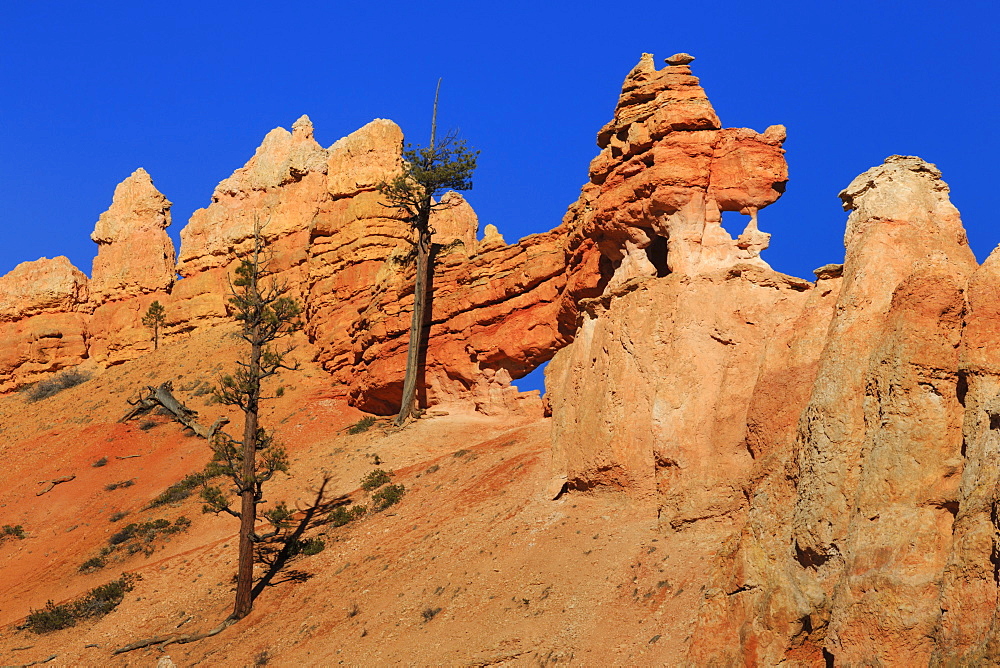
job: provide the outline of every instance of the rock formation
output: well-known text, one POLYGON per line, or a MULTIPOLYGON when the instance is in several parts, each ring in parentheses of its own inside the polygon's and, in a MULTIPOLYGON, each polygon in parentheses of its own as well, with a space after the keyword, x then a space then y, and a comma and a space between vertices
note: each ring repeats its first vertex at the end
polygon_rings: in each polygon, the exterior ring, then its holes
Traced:
MULTIPOLYGON (((479 220, 462 195, 447 193, 434 220, 434 266, 422 403, 542 415, 539 396, 518 393, 511 383, 551 358, 547 374, 553 445, 553 494, 617 494, 624 508, 656 526, 663 549, 679 545, 698 566, 698 604, 680 622, 691 634, 670 639, 693 665, 986 665, 1000 655, 998 605, 1000 372, 994 352, 1000 345, 1000 250, 978 268, 939 170, 918 158, 895 155, 855 179, 841 194, 847 216, 844 262, 818 268, 815 283, 777 273, 760 256, 770 237, 758 228, 758 212, 781 197, 787 178, 783 127, 725 130, 691 70, 692 55, 676 54, 658 71, 647 53, 626 78, 612 120, 600 131, 588 181, 556 229, 508 244, 492 224, 478 240, 479 220), (724 210, 748 215, 747 228, 735 240, 719 225, 724 210)), ((401 168, 402 131, 391 121, 378 119, 323 149, 305 116, 291 127, 270 131, 248 163, 223 182, 185 228, 177 265, 166 233, 170 204, 141 169, 125 180, 93 233, 99 247, 90 281, 65 258, 24 263, 0 280, 0 391, 12 390, 53 371, 79 364, 111 365, 143 355, 151 346, 140 317, 154 298, 167 306, 166 337, 227 322, 227 279, 256 226, 268 238, 273 272, 305 305, 306 331, 335 395, 368 412, 391 413, 399 406, 413 296, 412 229, 379 197, 378 184, 401 168)))
POLYGON ((100 216, 91 237, 98 245, 98 254, 94 260, 90 286, 91 307, 94 311, 89 323, 88 356, 98 363, 111 365, 132 359, 151 348, 148 331, 141 323, 142 315, 154 299, 164 298, 174 283, 176 262, 173 243, 164 229, 171 224, 170 203, 155 187, 149 174, 140 168, 116 187, 111 207, 100 216))
POLYGON ((305 263, 308 244, 308 231, 320 204, 326 196, 327 151, 314 140, 312 124, 306 115, 294 122, 292 132, 279 127, 269 132, 248 163, 216 187, 209 207, 195 211, 189 224, 181 230, 182 245, 176 273, 186 278, 209 269, 229 266, 236 255, 245 251, 256 225, 260 226, 273 256, 271 262, 273 271, 283 271, 305 263))
POLYGON ((704 558, 714 561, 688 654, 693 664, 923 664, 960 658, 974 663, 997 655, 997 625, 991 613, 998 599, 991 561, 997 549, 995 514, 997 472, 988 459, 998 388, 989 358, 997 290, 991 261, 978 270, 938 169, 916 157, 894 156, 860 176, 841 193, 848 216, 845 264, 822 267, 814 285, 772 272, 755 254, 767 242, 753 222, 735 243, 716 224, 719 209, 754 214, 783 190, 782 129, 721 131, 702 93, 679 63, 657 72, 646 57, 628 77, 614 121, 598 136, 602 148, 576 210, 582 236, 593 240, 614 270, 600 298, 583 301, 576 340, 555 355, 547 374, 553 417, 555 474, 567 490, 618 490, 657 516, 662 532, 705 547, 704 558), (685 180, 668 181, 654 152, 682 142, 693 149, 668 164, 688 166, 685 180), (644 168, 630 156, 653 152, 644 168), (715 132, 716 143, 699 138, 715 132))
MULTIPOLYGON (((307 332, 320 349, 319 358, 334 382, 357 406, 375 413, 395 413, 400 399, 413 297, 412 233, 407 224, 383 204, 376 185, 399 168, 403 133, 389 121, 377 120, 330 146, 327 176, 329 198, 323 202, 310 227, 307 332)), ((450 205, 434 214, 435 243, 430 326, 422 402, 434 404, 464 401, 486 411, 517 410, 524 399, 509 384, 526 373, 553 355, 560 337, 555 324, 556 300, 565 282, 565 234, 558 232, 529 237, 510 247, 489 230, 482 244, 476 242, 477 216, 458 193, 447 193, 441 201, 450 205)), ((531 410, 541 410, 536 397, 531 410)))
POLYGON ((997 556, 1000 552, 1000 459, 996 456, 1000 448, 1000 368, 996 355, 1000 343, 1000 250, 994 250, 972 277, 967 288, 967 312, 959 354, 957 397, 964 407, 961 460, 964 464, 959 486, 950 552, 941 587, 941 616, 933 662, 984 666, 1000 655, 1000 620, 996 617, 1000 596, 997 577, 997 556))
MULTIPOLYGON (((569 227, 600 250, 606 265, 602 298, 586 302, 574 345, 558 354, 549 369, 556 434, 557 460, 564 462, 570 486, 586 488, 610 483, 651 495, 685 477, 714 490, 713 471, 725 462, 720 478, 749 467, 750 457, 743 442, 745 417, 766 345, 777 328, 804 309, 811 284, 773 272, 758 256, 768 238, 757 230, 756 212, 779 198, 788 174, 781 147, 785 130, 775 125, 762 135, 746 129, 724 129, 684 58, 658 72, 647 53, 626 78, 614 117, 598 134, 599 156, 591 163, 590 180, 569 215, 569 227), (723 209, 752 214, 745 233, 736 241, 720 226, 723 209), (656 348, 637 347, 636 342, 657 341, 656 348), (632 424, 645 425, 633 434, 632 424)), ((693 500, 697 494, 671 492, 679 505, 661 509, 661 517, 677 525, 701 514, 726 515, 741 496, 738 484, 731 489, 732 504, 713 499, 707 506, 693 500)))
POLYGON ((919 664, 928 661, 940 612, 938 601, 941 577, 950 547, 962 469, 962 407, 958 397, 958 352, 965 312, 965 286, 977 266, 938 170, 916 158, 893 156, 857 178, 841 194, 848 216, 843 285, 811 400, 803 412, 799 427, 800 475, 793 530, 796 551, 832 599, 826 649, 850 664, 876 657, 919 664))
POLYGON ((52 259, 45 258, 20 264, 0 279, 0 391, 10 390, 43 374, 79 364, 87 355, 87 337, 86 316, 79 311, 88 298, 88 278, 61 255, 52 259))
MULTIPOLYGON (((182 246, 175 268, 165 227, 169 224, 169 202, 155 189, 148 174, 140 169, 117 187, 112 207, 101 217, 93 236, 99 247, 88 301, 85 276, 80 274, 82 289, 61 296, 49 308, 77 312, 88 333, 76 362, 88 358, 100 366, 121 363, 145 353, 152 345, 141 317, 154 298, 166 306, 166 336, 227 322, 228 278, 257 225, 268 240, 269 267, 305 306, 307 335, 317 344, 319 360, 330 373, 335 392, 370 412, 392 413, 399 403, 412 298, 411 230, 381 199, 376 186, 400 169, 403 134, 393 122, 378 119, 325 149, 315 142, 310 120, 303 115, 289 130, 271 130, 248 163, 218 185, 207 208, 197 210, 181 232, 182 246)), ((482 244, 477 241, 478 221, 474 211, 459 193, 447 193, 433 219, 436 271, 424 403, 459 403, 485 411, 542 411, 539 398, 522 396, 510 383, 550 357, 572 332, 558 325, 559 300, 566 288, 567 227, 508 246, 494 226, 488 226, 482 244)), ((32 301, 12 289, 1 297, 15 319, 33 312, 32 301)), ((19 371, 26 358, 14 356, 0 374, 7 388, 28 381, 19 371)), ((597 278, 586 276, 573 279, 577 286, 596 284, 597 278)), ((42 286, 62 280, 55 274, 35 282, 42 286)), ((17 270, 4 279, 13 286, 22 281, 17 270)), ((20 330, 10 332, 11 338, 29 336, 20 330)), ((41 286, 35 299, 48 294, 41 286)))
POLYGON ((432 238, 432 243, 443 246, 451 246, 460 242, 464 251, 467 255, 475 254, 477 249, 478 223, 478 218, 472 208, 460 193, 450 191, 442 197, 440 204, 443 208, 433 210, 432 214, 431 225, 434 231, 432 238))
POLYGON ((155 187, 148 173, 140 168, 116 187, 111 207, 100 217, 90 238, 98 244, 98 253, 94 260, 90 284, 90 296, 96 303, 115 301, 151 292, 169 290, 175 279, 175 256, 173 244, 164 229, 170 225, 170 203, 155 187))
POLYGON ((656 71, 651 54, 646 53, 625 80, 614 117, 598 134, 598 145, 602 150, 590 165, 590 183, 583 191, 581 209, 589 211, 581 221, 583 235, 595 240, 603 253, 616 263, 615 285, 635 276, 654 276, 668 271, 690 274, 731 265, 733 258, 766 267, 758 255, 768 244, 769 236, 757 231, 757 211, 779 199, 788 176, 781 146, 786 134, 782 126, 771 126, 762 135, 748 129, 724 129, 685 59, 656 71), (737 211, 751 216, 746 229, 735 242, 721 226, 722 211, 737 211))
POLYGON ((25 262, 18 265, 10 272, 0 278, 0 322, 11 322, 44 313, 70 312, 77 310, 78 305, 88 301, 88 278, 63 255, 52 259, 44 258, 31 262, 25 262))

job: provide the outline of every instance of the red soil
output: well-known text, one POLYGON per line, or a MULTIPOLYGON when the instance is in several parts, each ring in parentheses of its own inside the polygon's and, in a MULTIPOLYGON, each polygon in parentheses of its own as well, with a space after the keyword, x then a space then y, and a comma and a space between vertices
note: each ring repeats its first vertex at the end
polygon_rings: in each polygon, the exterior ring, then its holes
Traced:
POLYGON ((257 600, 252 615, 211 639, 114 655, 112 650, 144 637, 210 630, 226 617, 232 604, 236 521, 201 513, 196 495, 175 505, 143 511, 149 500, 209 460, 207 444, 161 416, 145 431, 140 420, 116 423, 129 407, 125 400, 140 386, 172 379, 177 397, 199 411, 205 423, 227 413, 238 427, 239 415, 183 390, 229 369, 238 344, 219 327, 167 345, 142 359, 107 369, 81 385, 32 404, 23 393, 0 397, 6 484, 0 487, 1 523, 23 525, 28 538, 1 542, 0 653, 5 663, 25 663, 58 655, 50 665, 152 665, 164 653, 177 665, 250 666, 266 652, 270 665, 432 664, 665 663, 681 661, 694 612, 703 593, 704 548, 693 533, 660 534, 655 517, 615 495, 589 496, 571 492, 553 501, 544 492, 549 483, 549 421, 434 412, 398 432, 380 424, 357 436, 345 432, 362 414, 330 398, 328 376, 308 360, 313 351, 303 342, 296 353, 303 366, 274 382, 287 388, 282 397, 268 402, 261 419, 286 444, 292 461, 290 475, 275 482, 265 498, 306 506, 325 470, 331 475, 330 492, 366 502, 358 485, 377 455, 407 491, 399 505, 344 527, 320 526, 305 534, 324 538, 327 549, 314 556, 297 556, 257 600), (16 629, 30 610, 76 597, 126 571, 143 576, 118 609, 102 619, 42 636, 16 629), (192 519, 190 530, 173 536, 149 557, 139 554, 88 575, 77 571, 126 522, 183 516, 192 519), (66 475, 77 476, 38 497, 39 482, 66 475), (132 487, 106 491, 107 484, 134 478, 132 487), (129 512, 119 523, 108 522, 112 513, 129 512))

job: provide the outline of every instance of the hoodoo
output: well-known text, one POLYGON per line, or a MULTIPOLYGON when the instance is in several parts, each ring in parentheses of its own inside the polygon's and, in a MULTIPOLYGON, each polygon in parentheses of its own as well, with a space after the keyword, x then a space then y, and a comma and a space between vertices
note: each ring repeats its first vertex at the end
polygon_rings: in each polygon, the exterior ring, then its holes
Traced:
MULTIPOLYGON (((337 469, 321 479, 346 500, 372 461, 393 458, 408 501, 326 552, 323 579, 322 623, 298 625, 305 606, 289 594, 274 595, 276 610, 240 624, 278 624, 287 665, 336 660, 305 649, 310 638, 355 638, 338 657, 356 663, 397 661, 402 646, 421 648, 413 662, 487 665, 519 660, 553 637, 565 644, 544 656, 607 663, 690 665, 993 665, 999 655, 997 555, 1000 551, 1000 399, 1000 250, 978 267, 940 171, 918 157, 894 155, 855 178, 839 195, 847 212, 844 262, 820 267, 813 282, 776 272, 760 256, 770 242, 764 209, 779 200, 788 181, 783 128, 724 128, 691 67, 693 55, 678 52, 659 70, 647 53, 628 74, 577 201, 553 230, 508 243, 493 224, 480 233, 478 216, 462 195, 448 193, 434 219, 429 335, 418 397, 431 419, 349 441, 374 423, 371 417, 350 427, 361 411, 388 416, 399 408, 413 298, 412 227, 381 201, 378 185, 401 170, 403 134, 395 123, 378 118, 324 149, 307 116, 268 133, 249 161, 221 183, 183 229, 177 260, 167 233, 171 204, 141 168, 120 183, 91 235, 98 247, 90 279, 63 257, 22 263, 0 280, 0 406, 17 478, 0 492, 1 506, 14 508, 35 476, 65 483, 36 501, 46 529, 31 554, 55 555, 66 532, 96 554, 106 531, 78 513, 110 509, 105 495, 133 483, 100 478, 112 450, 115 464, 167 486, 163 470, 200 460, 180 437, 103 419, 124 412, 125 389, 153 379, 199 398, 207 394, 217 349, 230 351, 229 278, 258 227, 266 241, 271 270, 303 307, 302 361, 309 373, 275 390, 274 422, 299 476, 337 469), (74 366, 98 374, 85 407, 60 420, 12 391, 74 366), (154 299, 165 307, 164 337, 156 352, 141 319, 154 299), (546 400, 511 384, 548 361, 546 400), (724 211, 746 215, 746 226, 735 239, 720 225, 724 211), (445 608, 436 631, 455 651, 437 654, 426 627, 445 608), (331 592, 362 605, 329 613, 331 592), (490 640, 470 649, 469 628, 490 640)), ((215 529, 144 569, 153 580, 192 570, 223 590, 230 573, 212 559, 227 535, 215 529)), ((18 577, 11 617, 25 614, 56 577, 85 577, 61 556, 47 562, 46 583, 18 577)), ((148 512, 148 496, 134 498, 134 512, 148 512)), ((160 596, 152 585, 129 604, 160 596)), ((158 609, 146 626, 162 626, 167 614, 158 609)))

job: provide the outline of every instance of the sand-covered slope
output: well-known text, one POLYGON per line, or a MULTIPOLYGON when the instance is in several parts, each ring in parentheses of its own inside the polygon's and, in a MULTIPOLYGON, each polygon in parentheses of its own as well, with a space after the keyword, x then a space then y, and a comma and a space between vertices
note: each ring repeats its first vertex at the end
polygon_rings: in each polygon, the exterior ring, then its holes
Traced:
MULTIPOLYGON (((328 397, 326 374, 310 362, 278 379, 285 396, 267 403, 262 419, 286 445, 293 461, 289 477, 280 477, 266 497, 308 506, 324 471, 330 473, 329 498, 347 494, 364 503, 359 479, 375 468, 374 455, 408 489, 400 503, 383 512, 340 528, 319 524, 305 534, 326 541, 322 553, 294 558, 259 597, 252 615, 216 637, 163 650, 178 665, 251 665, 266 651, 273 665, 412 663, 489 664, 503 662, 603 661, 612 656, 641 663, 677 660, 682 645, 670 640, 688 635, 706 566, 682 540, 656 532, 656 518, 620 496, 564 496, 555 501, 545 494, 550 478, 550 419, 495 418, 471 412, 427 415, 405 429, 386 434, 382 424, 354 436, 343 431, 362 414, 328 397)), ((24 663, 57 655, 53 665, 152 665, 163 652, 154 647, 114 657, 111 650, 147 637, 211 629, 229 614, 233 596, 236 520, 202 514, 196 497, 150 510, 142 508, 167 486, 200 469, 210 459, 207 445, 164 417, 153 417, 157 425, 143 430, 143 420, 118 424, 134 388, 172 378, 176 393, 208 421, 232 411, 193 394, 231 361, 238 345, 223 326, 176 341, 140 359, 98 373, 83 384, 31 404, 26 392, 0 397, 8 482, 0 492, 4 523, 23 525, 27 538, 0 543, 0 562, 5 576, 0 593, 0 651, 6 663, 24 663), (14 628, 29 610, 72 599, 124 572, 143 576, 116 611, 102 619, 42 636, 14 628), (139 553, 86 575, 77 571, 125 523, 183 516, 191 519, 190 529, 154 543, 152 555, 139 553), (40 481, 75 475, 39 497, 40 481), (134 479, 131 487, 105 491, 107 484, 134 479), (117 512, 130 513, 116 523, 108 519, 117 512)), ((296 354, 308 359, 309 345, 303 342, 296 354)))

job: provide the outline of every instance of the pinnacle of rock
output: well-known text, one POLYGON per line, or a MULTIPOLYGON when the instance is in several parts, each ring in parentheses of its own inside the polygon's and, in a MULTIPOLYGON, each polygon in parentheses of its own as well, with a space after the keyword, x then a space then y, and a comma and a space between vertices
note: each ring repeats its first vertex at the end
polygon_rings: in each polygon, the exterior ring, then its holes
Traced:
POLYGON ((172 242, 164 229, 171 224, 170 201, 155 187, 149 174, 143 168, 138 168, 116 187, 111 206, 100 217, 90 238, 98 244, 98 254, 94 261, 90 288, 92 297, 101 302, 121 299, 168 288, 172 284, 174 275, 174 251, 172 242))
POLYGON ((647 53, 643 53, 641 56, 639 61, 630 75, 639 73, 648 74, 654 73, 656 69, 653 59, 653 54, 647 53))
POLYGON ((294 122, 292 126, 293 134, 305 134, 310 137, 313 135, 314 127, 308 115, 304 114, 294 122))

